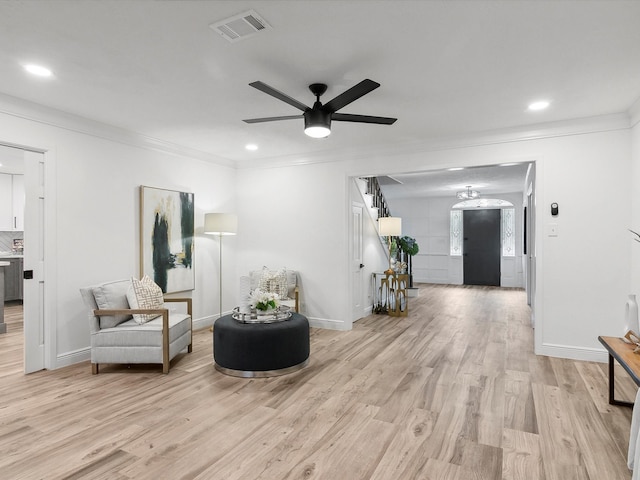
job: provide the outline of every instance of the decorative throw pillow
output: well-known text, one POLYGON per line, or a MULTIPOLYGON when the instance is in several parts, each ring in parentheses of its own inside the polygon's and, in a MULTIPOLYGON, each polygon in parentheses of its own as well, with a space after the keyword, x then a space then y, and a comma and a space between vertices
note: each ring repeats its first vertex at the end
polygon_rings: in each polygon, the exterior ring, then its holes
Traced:
POLYGON ((261 291, 278 294, 280 299, 288 299, 288 286, 286 270, 284 267, 277 271, 271 271, 265 266, 263 269, 262 275, 260 279, 258 287, 261 291))
MULTIPOLYGON (((162 290, 149 276, 145 275, 141 280, 135 278, 131 278, 131 286, 127 293, 127 298, 131 309, 156 309, 163 308, 164 304, 164 299, 162 290)), ((160 316, 158 314, 134 314, 133 317, 137 324, 142 324, 160 316)))

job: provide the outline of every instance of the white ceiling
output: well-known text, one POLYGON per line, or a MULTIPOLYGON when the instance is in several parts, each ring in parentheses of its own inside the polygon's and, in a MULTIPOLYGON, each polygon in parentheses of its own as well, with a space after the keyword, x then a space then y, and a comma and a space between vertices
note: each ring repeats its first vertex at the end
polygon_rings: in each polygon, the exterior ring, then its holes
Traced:
POLYGON ((60 1, 0 1, 0 92, 200 151, 217 158, 241 162, 251 159, 296 159, 399 146, 502 129, 627 111, 640 95, 640 1, 237 1, 148 1, 140 0, 60 1), (314 100, 306 86, 321 81, 330 86, 321 100, 325 102, 366 78, 381 82, 381 87, 344 108, 341 112, 395 117, 399 120, 391 126, 334 122, 330 138, 318 140, 304 136, 302 119, 249 125, 241 121, 247 118, 299 114, 294 108, 247 85, 258 79, 310 106, 314 100), (210 29, 209 24, 250 9, 255 10, 273 29, 232 44, 210 29), (29 62, 45 64, 55 72, 51 79, 28 77, 20 65, 29 62), (527 112, 527 103, 542 98, 551 100, 551 107, 542 113, 527 112), (260 146, 255 153, 244 149, 248 142, 260 146))
POLYGON ((380 178, 381 187, 386 199, 391 200, 396 198, 417 197, 449 197, 453 200, 457 192, 464 190, 469 186, 480 193, 481 198, 491 198, 506 193, 522 192, 524 188, 524 182, 529 164, 525 162, 514 164, 506 164, 499 166, 476 167, 453 171, 447 170, 435 170, 424 172, 397 174, 380 178))

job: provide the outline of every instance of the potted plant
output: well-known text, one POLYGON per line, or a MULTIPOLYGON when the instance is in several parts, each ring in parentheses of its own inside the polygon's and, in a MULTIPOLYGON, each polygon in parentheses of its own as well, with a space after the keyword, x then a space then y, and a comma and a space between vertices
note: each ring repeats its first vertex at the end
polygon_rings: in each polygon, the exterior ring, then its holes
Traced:
POLYGON ((408 257, 406 258, 409 277, 409 287, 413 289, 412 266, 412 257, 419 252, 419 247, 415 239, 408 236, 403 236, 398 239, 398 248, 408 257))

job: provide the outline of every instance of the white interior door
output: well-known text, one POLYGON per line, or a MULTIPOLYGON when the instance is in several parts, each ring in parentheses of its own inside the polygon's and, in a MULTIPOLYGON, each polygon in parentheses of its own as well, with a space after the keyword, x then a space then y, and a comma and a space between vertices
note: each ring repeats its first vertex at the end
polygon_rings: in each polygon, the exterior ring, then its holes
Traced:
POLYGON ((355 201, 352 205, 352 234, 351 257, 352 287, 352 300, 353 304, 352 315, 352 320, 354 321, 365 316, 364 310, 363 289, 363 213, 364 205, 355 201))
POLYGON ((25 178, 24 261, 25 280, 23 280, 24 310, 24 373, 31 373, 45 368, 45 333, 44 310, 44 208, 45 156, 41 153, 25 151, 24 156, 25 178))

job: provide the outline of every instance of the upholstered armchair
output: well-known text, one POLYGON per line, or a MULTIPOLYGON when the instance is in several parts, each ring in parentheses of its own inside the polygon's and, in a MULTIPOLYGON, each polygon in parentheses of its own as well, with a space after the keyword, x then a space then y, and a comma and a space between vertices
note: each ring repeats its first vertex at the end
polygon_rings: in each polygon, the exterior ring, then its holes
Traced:
MULTIPOLYGON (((186 304, 186 313, 180 313, 169 309, 163 304, 156 308, 140 308, 141 303, 132 298, 132 279, 109 282, 79 289, 84 301, 89 310, 88 314, 90 323, 92 374, 98 374, 100 363, 137 364, 157 363, 163 365, 163 373, 169 373, 170 361, 183 350, 192 352, 192 303, 190 298, 160 298, 164 302, 181 302, 186 304)), ((163 297, 160 289, 159 296, 163 297)))
POLYGON ((251 293, 258 288, 264 291, 278 293, 280 297, 280 303, 289 307, 299 314, 299 299, 300 291, 297 271, 285 269, 275 270, 270 270, 266 267, 261 268, 263 269, 251 271, 249 276, 251 293))

